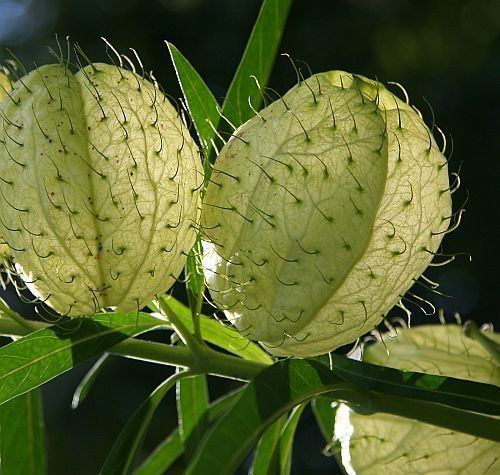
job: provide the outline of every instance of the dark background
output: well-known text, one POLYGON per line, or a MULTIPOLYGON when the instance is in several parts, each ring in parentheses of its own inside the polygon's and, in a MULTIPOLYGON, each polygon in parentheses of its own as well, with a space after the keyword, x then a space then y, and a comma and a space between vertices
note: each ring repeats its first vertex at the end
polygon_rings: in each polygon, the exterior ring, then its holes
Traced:
MULTIPOLYGON (((480 323, 498 319, 498 203, 500 119, 500 0, 411 1, 407 0, 297 0, 293 6, 280 50, 308 63, 313 72, 334 69, 342 69, 387 81, 397 81, 404 85, 412 101, 430 122, 432 113, 424 98, 431 104, 438 124, 455 143, 451 171, 460 170, 463 186, 453 197, 456 210, 470 194, 460 229, 445 238, 444 252, 466 251, 472 255, 472 262, 462 255, 449 265, 432 269, 428 275, 440 282, 442 292, 453 295, 452 299, 430 298, 445 311, 447 319, 452 321, 454 312, 460 312, 462 319, 474 319, 480 323)), ((172 41, 193 64, 219 99, 223 97, 242 53, 260 4, 260 0, 0 0, 0 45, 12 48, 29 70, 34 60, 40 65, 52 61, 46 45, 55 47, 54 33, 76 40, 93 60, 107 60, 100 37, 104 36, 124 53, 131 46, 138 51, 147 69, 152 69, 167 91, 175 96, 180 95, 164 40, 172 41)), ((50 474, 96 474, 118 432, 136 407, 167 374, 166 368, 115 358, 104 370, 83 406, 75 412, 70 409, 72 392, 89 366, 81 367, 47 385, 44 391, 48 432, 50 474)), ((336 474, 335 461, 321 456, 322 441, 310 414, 306 411, 296 437, 294 468, 296 474, 336 474)), ((170 394, 156 417, 145 445, 150 449, 176 424, 174 395, 170 394)), ((270 86, 284 93, 296 80, 288 59, 278 58, 270 86)), ((213 397, 235 385, 212 377, 210 389, 213 397)), ((424 317, 414 308, 416 322, 438 322, 436 317, 424 317)), ((2 48, 0 61, 8 57, 2 48)))

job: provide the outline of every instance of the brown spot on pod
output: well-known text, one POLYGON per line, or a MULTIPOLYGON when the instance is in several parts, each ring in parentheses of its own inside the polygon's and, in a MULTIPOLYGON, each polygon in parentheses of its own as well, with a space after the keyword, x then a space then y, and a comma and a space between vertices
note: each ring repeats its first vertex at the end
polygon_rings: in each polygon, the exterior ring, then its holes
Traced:
POLYGON ((196 233, 189 224, 197 220, 200 206, 198 189, 202 175, 198 150, 175 109, 152 83, 133 72, 105 64, 92 64, 74 74, 63 64, 40 67, 15 84, 10 94, 13 100, 1 102, 1 111, 12 123, 24 125, 22 129, 7 125, 0 129, 0 176, 15 186, 0 182, 0 232, 11 247, 17 269, 26 282, 33 282, 32 275, 41 276, 33 284, 27 284, 31 291, 60 313, 74 315, 91 314, 107 306, 125 311, 134 310, 171 286, 185 263, 185 256, 177 251, 192 246, 196 233), (173 252, 158 254, 157 249, 163 246, 173 252), (167 179, 177 170, 176 184, 167 179), (152 268, 156 269, 154 275, 143 277, 152 268), (180 224, 174 228, 168 226, 175 222, 180 224))

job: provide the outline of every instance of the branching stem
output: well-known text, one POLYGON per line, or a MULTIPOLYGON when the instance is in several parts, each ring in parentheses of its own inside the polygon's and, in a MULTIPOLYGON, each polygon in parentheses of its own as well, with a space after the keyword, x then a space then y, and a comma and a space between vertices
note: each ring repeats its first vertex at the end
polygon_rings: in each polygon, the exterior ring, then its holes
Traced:
POLYGON ((170 307, 164 299, 158 299, 158 305, 163 314, 168 318, 172 326, 183 342, 191 351, 195 357, 202 357, 205 349, 206 345, 197 339, 196 335, 190 332, 189 330, 170 307))
MULTIPOLYGON (((216 375, 239 380, 249 380, 266 367, 266 364, 256 362, 225 354, 212 349, 205 345, 197 347, 198 354, 193 353, 190 347, 175 346, 131 338, 121 342, 107 350, 110 354, 150 362, 172 366, 188 368, 193 372, 216 375)), ((25 336, 35 331, 44 329, 52 325, 42 322, 30 322, 30 329, 13 319, 1 308, 0 315, 0 335, 19 337, 25 336)), ((181 321, 181 327, 187 330, 181 321)))

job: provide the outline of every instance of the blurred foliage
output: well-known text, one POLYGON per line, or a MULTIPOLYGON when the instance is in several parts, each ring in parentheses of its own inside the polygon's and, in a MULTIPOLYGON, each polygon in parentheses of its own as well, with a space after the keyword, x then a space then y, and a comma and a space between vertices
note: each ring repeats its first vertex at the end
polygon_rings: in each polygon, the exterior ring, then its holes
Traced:
MULTIPOLYGON (((500 103, 498 92, 500 73, 500 2, 496 0, 310 0, 294 2, 281 48, 297 60, 303 60, 312 71, 342 69, 387 81, 396 81, 404 85, 412 101, 430 122, 433 116, 427 102, 431 104, 438 124, 454 141, 454 151, 450 166, 453 172, 461 168, 462 188, 454 196, 456 210, 470 196, 460 229, 445 239, 444 252, 468 251, 473 255, 472 263, 462 256, 446 267, 435 268, 429 275, 440 282, 442 292, 453 295, 454 299, 429 297, 449 315, 456 311, 479 322, 496 320, 498 308, 496 304, 499 230, 496 218, 498 182, 500 175, 499 145, 500 103)), ((39 64, 51 61, 46 45, 55 46, 54 32, 63 40, 67 34, 94 60, 106 60, 105 49, 100 37, 104 36, 124 53, 131 46, 138 51, 147 69, 152 69, 167 91, 176 97, 180 96, 164 39, 174 43, 198 70, 218 99, 222 98, 237 65, 260 5, 260 0, 48 0, 0 0, 0 45, 12 48, 29 70, 34 60, 39 64)), ((73 413, 70 408, 72 393, 85 369, 71 373, 48 385, 45 391, 49 440, 49 470, 51 474, 85 474, 96 473, 119 430, 132 412, 166 373, 165 369, 124 360, 114 359, 105 369, 81 409, 73 413)), ((307 409, 297 433, 293 473, 331 474, 336 462, 320 455, 322 439, 307 409)), ((175 402, 171 396, 156 418, 145 448, 151 448, 158 439, 175 425, 175 402)), ((284 93, 295 81, 295 74, 288 60, 278 59, 271 81, 272 87, 284 93)), ((213 400, 228 383, 212 378, 209 392, 213 400)), ((7 51, 1 49, 0 60, 8 58, 7 51)), ((431 319, 417 313, 416 320, 431 319)))

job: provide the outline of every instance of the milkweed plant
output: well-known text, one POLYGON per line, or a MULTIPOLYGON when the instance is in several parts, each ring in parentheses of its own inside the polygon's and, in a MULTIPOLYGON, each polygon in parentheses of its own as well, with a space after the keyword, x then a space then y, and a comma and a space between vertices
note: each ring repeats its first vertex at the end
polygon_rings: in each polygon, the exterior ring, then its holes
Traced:
POLYGON ((218 103, 194 68, 173 44, 166 43, 183 96, 178 101, 164 90, 133 48, 127 56, 103 39, 109 62, 97 64, 71 40, 51 51, 55 62, 27 71, 13 54, 0 73, 0 230, 4 285, 13 285, 21 298, 31 300, 40 318, 28 320, 0 300, 0 333, 12 340, 0 349, 0 463, 3 473, 47 473, 40 385, 92 357, 97 361, 74 393, 73 407, 78 408, 110 354, 177 368, 137 409, 119 434, 101 469, 100 474, 233 474, 246 463, 252 474, 291 473, 294 433, 308 403, 325 438, 324 454, 334 456, 347 474, 457 473, 494 474, 500 470, 500 338, 490 324, 479 328, 473 323, 442 324, 412 327, 407 301, 435 314, 433 305, 413 289, 419 286, 435 292, 438 285, 423 274, 429 266, 446 264, 455 256, 442 252, 442 239, 458 227, 463 209, 452 210, 452 196, 461 180, 449 171, 445 135, 433 124, 428 126, 401 86, 338 70, 306 75, 287 54, 297 83, 288 91, 277 91, 266 86, 292 0, 265 0, 234 78, 222 104, 218 103), (142 442, 161 399, 176 387, 178 426, 148 455, 141 451, 142 442), (242 381, 238 389, 211 401, 206 387, 209 374, 242 381), (178 301, 170 291, 175 282, 185 283, 189 302, 178 301), (158 343, 138 335, 168 329, 172 338, 158 343), (392 308, 399 307, 406 319, 387 317, 392 308))

